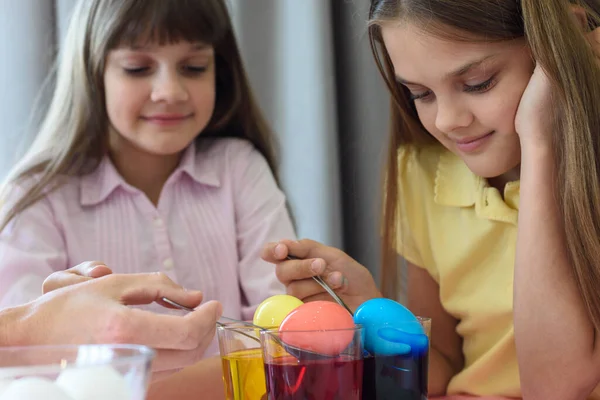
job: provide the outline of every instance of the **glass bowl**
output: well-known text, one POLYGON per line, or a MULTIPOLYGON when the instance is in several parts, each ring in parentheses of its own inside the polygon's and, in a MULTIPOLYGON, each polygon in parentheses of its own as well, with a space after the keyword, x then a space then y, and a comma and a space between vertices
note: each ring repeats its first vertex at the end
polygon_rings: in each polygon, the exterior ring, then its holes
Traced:
POLYGON ((65 345, 63 346, 41 346, 0 348, 0 400, 144 400, 151 373, 151 364, 155 354, 153 350, 145 346, 131 345, 65 345))

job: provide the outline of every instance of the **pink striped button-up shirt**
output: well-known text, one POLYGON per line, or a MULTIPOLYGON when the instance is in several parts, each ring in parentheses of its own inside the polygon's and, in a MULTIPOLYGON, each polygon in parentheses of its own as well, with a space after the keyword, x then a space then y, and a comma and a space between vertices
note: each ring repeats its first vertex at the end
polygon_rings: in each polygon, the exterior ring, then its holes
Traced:
MULTIPOLYGON (((71 180, 25 211, 0 234, 0 308, 26 302, 39 296, 43 280, 54 271, 62 270, 88 260, 102 260, 117 273, 162 272, 184 287, 203 291, 205 300, 216 299, 222 302, 225 317, 251 319, 256 306, 267 297, 284 292, 284 288, 276 279, 273 266, 261 260, 260 251, 265 242, 294 237, 294 232, 286 206, 284 194, 280 191, 264 158, 249 142, 239 139, 206 139, 202 145, 192 145, 184 154, 179 166, 165 183, 157 207, 139 190, 126 183, 109 159, 105 158, 93 174, 71 180)), ((214 354, 217 350, 214 342, 207 354, 214 354)))

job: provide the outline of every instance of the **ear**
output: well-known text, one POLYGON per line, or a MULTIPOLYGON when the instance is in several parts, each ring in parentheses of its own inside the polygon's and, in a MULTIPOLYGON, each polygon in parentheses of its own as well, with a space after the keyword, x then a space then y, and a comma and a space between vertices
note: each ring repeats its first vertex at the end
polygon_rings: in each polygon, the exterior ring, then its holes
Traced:
POLYGON ((578 26, 580 26, 583 31, 586 32, 589 30, 588 22, 587 13, 584 7, 574 4, 570 5, 571 10, 571 14, 572 16, 575 20, 578 26))

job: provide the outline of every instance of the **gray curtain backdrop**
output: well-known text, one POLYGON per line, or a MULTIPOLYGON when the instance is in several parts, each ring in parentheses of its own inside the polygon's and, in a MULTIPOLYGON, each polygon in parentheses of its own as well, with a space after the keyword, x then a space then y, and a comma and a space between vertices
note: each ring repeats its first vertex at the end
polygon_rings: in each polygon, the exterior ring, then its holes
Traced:
MULTIPOLYGON (((369 0, 228 0, 245 63, 258 99, 280 142, 282 180, 297 222, 299 236, 314 239, 343 249, 370 269, 377 276, 380 262, 379 237, 381 167, 384 163, 388 121, 388 97, 370 54, 366 25, 369 0)), ((33 105, 51 66, 53 54, 64 34, 71 10, 77 0, 0 0, 0 93, 0 119, 4 128, 0 133, 0 179, 36 134, 28 123, 33 105)))

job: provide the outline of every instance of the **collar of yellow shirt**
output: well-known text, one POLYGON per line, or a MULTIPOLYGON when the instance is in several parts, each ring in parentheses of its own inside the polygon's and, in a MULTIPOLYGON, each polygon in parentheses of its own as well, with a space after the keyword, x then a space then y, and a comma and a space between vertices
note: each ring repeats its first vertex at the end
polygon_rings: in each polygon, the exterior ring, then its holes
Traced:
POLYGON ((507 222, 516 223, 517 221, 520 186, 519 181, 509 182, 504 189, 504 196, 495 188, 489 186, 487 180, 474 174, 460 158, 449 151, 445 151, 440 156, 435 179, 435 194, 434 201, 440 205, 454 207, 474 207, 478 216, 485 218, 507 222))

